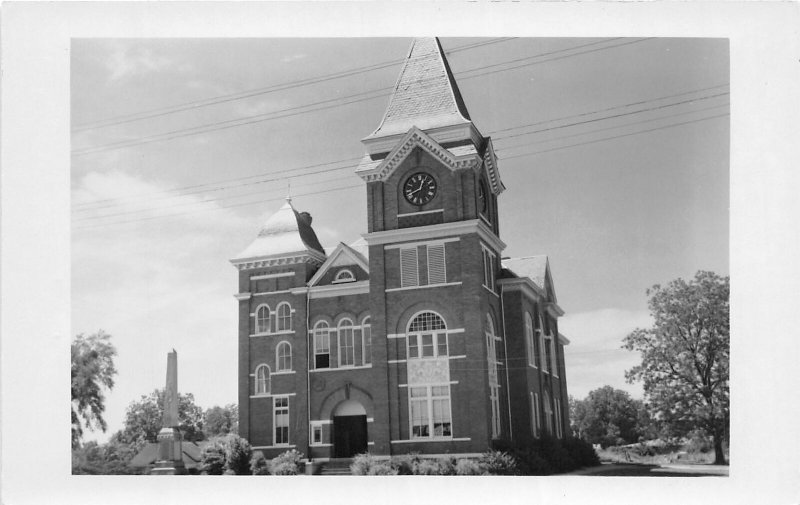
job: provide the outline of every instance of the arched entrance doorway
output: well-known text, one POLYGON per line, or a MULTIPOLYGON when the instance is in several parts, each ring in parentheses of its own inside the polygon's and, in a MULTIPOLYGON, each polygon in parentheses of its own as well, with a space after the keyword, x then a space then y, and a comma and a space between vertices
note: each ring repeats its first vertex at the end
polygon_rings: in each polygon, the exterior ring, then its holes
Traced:
POLYGON ((352 399, 348 399, 337 406, 333 414, 333 440, 334 458, 348 458, 367 451, 367 420, 366 411, 360 402, 352 399))

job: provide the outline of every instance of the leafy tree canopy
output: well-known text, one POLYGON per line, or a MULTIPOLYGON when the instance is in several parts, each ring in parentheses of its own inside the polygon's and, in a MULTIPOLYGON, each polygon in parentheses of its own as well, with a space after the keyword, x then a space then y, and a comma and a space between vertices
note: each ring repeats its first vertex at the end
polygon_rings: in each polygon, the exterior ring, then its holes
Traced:
POLYGON ((211 407, 205 412, 204 425, 204 433, 206 438, 210 438, 216 436, 231 434, 238 434, 238 404, 228 404, 223 407, 217 406, 211 407))
MULTIPOLYGON (((137 453, 147 442, 156 442, 158 434, 162 427, 165 389, 158 389, 147 395, 143 396, 129 405, 126 412, 123 430, 119 433, 119 441, 131 445, 137 453)), ((187 394, 179 394, 179 405, 178 410, 180 427, 185 441, 196 441, 203 440, 203 409, 195 404, 193 394, 187 394)))
POLYGON ((114 358, 117 354, 115 347, 110 343, 111 336, 100 329, 97 333, 87 336, 80 334, 74 337, 71 346, 71 390, 72 410, 71 414, 72 428, 72 448, 79 447, 83 434, 83 428, 94 429, 99 428, 104 431, 108 428, 103 415, 105 410, 104 399, 104 390, 114 388, 114 377, 117 372, 114 363, 114 358))
POLYGON ((637 329, 624 338, 623 348, 641 353, 642 363, 626 372, 628 382, 642 381, 647 401, 654 418, 673 433, 679 435, 687 434, 699 427, 714 439, 716 464, 724 464, 723 440, 727 440, 729 431, 729 364, 730 346, 729 323, 729 277, 722 277, 712 272, 699 271, 690 282, 679 279, 672 281, 666 286, 654 285, 647 293, 654 326, 648 329, 637 329))
POLYGON ((637 442, 640 435, 638 423, 639 413, 643 402, 631 398, 627 392, 608 386, 604 386, 589 393, 586 399, 582 400, 571 399, 571 411, 570 416, 573 430, 577 437, 591 443, 606 446, 637 442))

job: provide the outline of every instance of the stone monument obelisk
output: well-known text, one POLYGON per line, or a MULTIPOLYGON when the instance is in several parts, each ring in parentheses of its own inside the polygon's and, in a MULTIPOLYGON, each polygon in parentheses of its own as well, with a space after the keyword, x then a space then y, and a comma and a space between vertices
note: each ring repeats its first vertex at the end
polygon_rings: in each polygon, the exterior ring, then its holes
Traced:
POLYGON ((179 401, 177 383, 177 353, 174 349, 168 353, 166 385, 164 400, 164 407, 162 427, 157 437, 158 441, 158 458, 150 475, 175 475, 187 473, 183 462, 181 445, 182 437, 179 427, 178 407, 179 401))

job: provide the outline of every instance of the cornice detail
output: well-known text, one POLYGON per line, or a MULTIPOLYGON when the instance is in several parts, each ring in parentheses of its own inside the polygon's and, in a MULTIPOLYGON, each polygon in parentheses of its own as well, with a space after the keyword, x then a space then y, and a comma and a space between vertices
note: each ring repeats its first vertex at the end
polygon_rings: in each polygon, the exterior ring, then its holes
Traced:
POLYGON ((231 262, 239 271, 259 268, 292 265, 306 263, 314 265, 321 265, 325 260, 324 255, 315 251, 309 251, 308 253, 304 253, 293 255, 276 257, 254 258, 231 260, 231 262))
POLYGON ((492 192, 497 196, 506 189, 499 176, 499 172, 496 165, 497 160, 492 143, 490 138, 487 142, 483 157, 483 163, 486 168, 492 188, 492 192))
POLYGON ((412 127, 402 140, 376 168, 357 173, 365 182, 382 181, 389 177, 411 152, 416 147, 420 147, 440 161, 453 171, 479 167, 481 160, 477 153, 459 157, 454 155, 417 127, 412 127))

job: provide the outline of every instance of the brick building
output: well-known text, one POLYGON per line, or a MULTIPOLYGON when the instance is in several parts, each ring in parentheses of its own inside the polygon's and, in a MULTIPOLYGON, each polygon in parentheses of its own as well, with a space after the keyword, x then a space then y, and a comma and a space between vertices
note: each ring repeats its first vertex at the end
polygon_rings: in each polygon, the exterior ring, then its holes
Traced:
POLYGON ((355 172, 366 182, 368 229, 361 240, 326 253, 313 231, 311 215, 294 210, 290 198, 263 226, 256 240, 231 262, 239 269, 239 433, 269 458, 292 447, 314 458, 346 457, 365 451, 381 455, 415 452, 430 454, 477 454, 501 439, 523 443, 546 432, 561 438, 568 429, 568 409, 563 347, 568 341, 558 333, 558 317, 564 314, 558 306, 546 256, 500 260, 505 244, 500 238, 497 199, 504 190, 490 138, 482 136, 471 120, 437 39, 416 39, 411 46, 380 127, 362 141, 367 152, 355 172))

